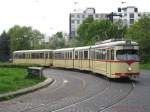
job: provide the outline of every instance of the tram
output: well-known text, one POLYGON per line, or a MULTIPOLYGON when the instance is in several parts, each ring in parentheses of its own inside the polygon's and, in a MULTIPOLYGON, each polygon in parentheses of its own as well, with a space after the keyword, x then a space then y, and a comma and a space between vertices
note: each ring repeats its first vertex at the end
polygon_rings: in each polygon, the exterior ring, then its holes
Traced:
POLYGON ((138 57, 139 48, 138 43, 135 42, 130 40, 124 40, 122 39, 118 40, 114 39, 110 39, 110 40, 103 41, 98 43, 96 43, 96 45, 80 47, 71 48, 67 48, 52 50, 47 49, 39 50, 35 50, 15 51, 13 54, 13 62, 15 63, 30 64, 38 64, 46 66, 50 65, 56 67, 68 68, 75 69, 91 71, 91 72, 98 73, 110 78, 135 77, 133 78, 135 78, 139 76, 139 55, 138 57))

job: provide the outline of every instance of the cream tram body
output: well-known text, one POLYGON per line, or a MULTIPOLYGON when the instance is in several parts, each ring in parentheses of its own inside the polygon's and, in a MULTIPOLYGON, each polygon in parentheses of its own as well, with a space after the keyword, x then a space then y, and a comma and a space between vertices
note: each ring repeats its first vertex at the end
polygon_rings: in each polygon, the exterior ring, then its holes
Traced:
POLYGON ((45 49, 41 50, 25 50, 17 51, 13 52, 13 63, 26 64, 37 64, 45 66, 48 65, 52 65, 53 61, 52 58, 53 54, 53 50, 45 49))
POLYGON ((94 57, 92 61, 93 65, 92 66, 92 71, 105 75, 108 77, 112 78, 129 77, 135 77, 139 76, 139 59, 138 54, 139 48, 137 43, 135 42, 130 42, 130 44, 127 44, 127 41, 113 41, 115 42, 106 43, 94 46, 91 47, 91 53, 93 50, 94 54, 93 52, 94 57))
MULTIPOLYGON (((14 62, 17 63, 31 63, 31 62, 37 64, 47 65, 51 64, 56 67, 70 68, 82 70, 86 70, 101 74, 106 76, 110 78, 132 77, 136 77, 139 76, 139 65, 138 52, 139 48, 137 43, 132 41, 133 42, 127 43, 127 41, 121 41, 105 42, 97 45, 81 47, 71 48, 60 49, 54 50, 52 51, 51 49, 50 51, 46 50, 41 50, 44 54, 45 55, 46 52, 50 52, 52 56, 48 59, 44 55, 42 59, 32 59, 32 56, 30 60, 28 59, 26 59, 22 60, 14 58, 14 62)), ((22 53, 22 51, 18 51, 19 52, 14 52, 14 54, 18 54, 20 52, 22 53)), ((40 50, 37 52, 41 53, 40 50)))

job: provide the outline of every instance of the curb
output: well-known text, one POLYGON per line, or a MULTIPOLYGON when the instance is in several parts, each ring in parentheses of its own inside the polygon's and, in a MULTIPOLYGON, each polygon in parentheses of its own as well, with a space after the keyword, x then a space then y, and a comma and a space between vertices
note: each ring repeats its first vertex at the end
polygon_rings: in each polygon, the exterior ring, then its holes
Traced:
POLYGON ((45 87, 51 84, 51 83, 55 80, 51 78, 47 78, 46 80, 36 85, 22 89, 21 89, 17 91, 11 92, 3 94, 0 94, 0 101, 5 101, 3 100, 12 99, 10 98, 14 97, 28 93, 32 92, 45 87))

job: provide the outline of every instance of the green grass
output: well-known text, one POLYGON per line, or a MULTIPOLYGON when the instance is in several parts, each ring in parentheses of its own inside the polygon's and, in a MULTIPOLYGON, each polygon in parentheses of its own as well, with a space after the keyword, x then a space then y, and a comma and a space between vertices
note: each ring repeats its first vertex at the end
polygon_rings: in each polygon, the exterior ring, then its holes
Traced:
POLYGON ((150 63, 145 63, 147 64, 140 64, 140 68, 143 69, 149 69, 150 71, 150 63))
POLYGON ((32 79, 34 78, 31 79, 27 78, 27 70, 23 68, 18 68, 4 67, 0 67, 0 94, 12 91, 15 91, 22 88, 28 87, 32 85, 34 85, 44 80, 44 78, 42 79, 36 78, 32 79))
POLYGON ((41 66, 37 64, 16 64, 8 62, 0 62, 0 67, 4 67, 13 68, 25 68, 33 66, 41 66))

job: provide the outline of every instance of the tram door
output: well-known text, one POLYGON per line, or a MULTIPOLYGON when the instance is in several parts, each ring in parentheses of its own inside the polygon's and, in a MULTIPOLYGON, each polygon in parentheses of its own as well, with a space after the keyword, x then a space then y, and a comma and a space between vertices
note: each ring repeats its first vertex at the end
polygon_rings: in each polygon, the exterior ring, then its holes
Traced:
POLYGON ((50 66, 53 65, 53 61, 54 57, 53 56, 53 52, 51 50, 49 53, 49 61, 48 61, 50 66))
POLYGON ((44 63, 46 66, 48 63, 48 54, 49 56, 48 52, 43 53, 45 54, 44 59, 45 62, 44 63))
POLYGON ((82 69, 82 65, 83 57, 83 51, 81 51, 83 50, 79 51, 79 64, 78 62, 79 66, 79 69, 82 69))
POLYGON ((108 77, 111 77, 111 60, 110 62, 111 58, 111 50, 109 48, 106 53, 107 53, 106 60, 107 58, 106 65, 106 73, 108 77))

